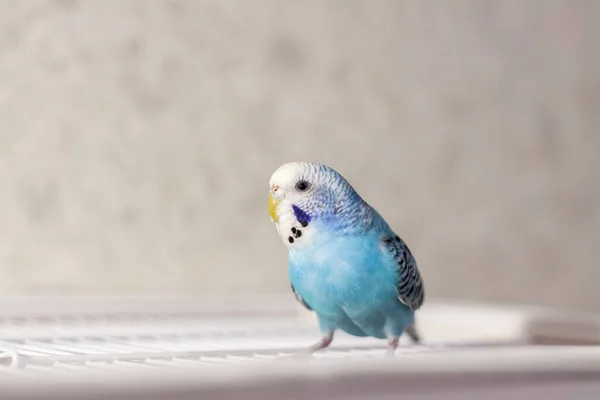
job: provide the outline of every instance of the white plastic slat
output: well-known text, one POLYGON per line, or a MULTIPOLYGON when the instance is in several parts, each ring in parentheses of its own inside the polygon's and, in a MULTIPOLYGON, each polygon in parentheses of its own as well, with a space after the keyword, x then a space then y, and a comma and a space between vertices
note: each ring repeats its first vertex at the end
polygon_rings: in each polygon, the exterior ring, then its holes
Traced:
POLYGON ((54 339, 53 345, 58 347, 58 348, 62 349, 70 354, 84 354, 94 355, 105 354, 105 350, 101 347, 85 343, 81 341, 77 342, 70 341, 66 341, 56 338, 58 339, 54 339))

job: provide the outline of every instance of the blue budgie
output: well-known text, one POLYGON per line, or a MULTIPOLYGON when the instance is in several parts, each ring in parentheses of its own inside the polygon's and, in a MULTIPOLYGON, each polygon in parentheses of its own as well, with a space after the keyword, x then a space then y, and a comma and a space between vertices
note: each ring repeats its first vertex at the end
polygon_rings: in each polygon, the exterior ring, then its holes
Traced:
POLYGON ((414 325, 414 313, 422 306, 424 299, 424 286, 414 258, 407 246, 394 232, 379 213, 365 202, 341 174, 326 165, 303 162, 292 162, 280 166, 270 178, 269 212, 278 232, 289 251, 289 275, 293 294, 304 307, 316 313, 322 335, 322 339, 306 350, 309 354, 327 347, 331 344, 335 331, 339 329, 353 336, 381 338, 388 340, 388 354, 394 354, 401 336, 405 332, 415 343, 420 341, 414 325))

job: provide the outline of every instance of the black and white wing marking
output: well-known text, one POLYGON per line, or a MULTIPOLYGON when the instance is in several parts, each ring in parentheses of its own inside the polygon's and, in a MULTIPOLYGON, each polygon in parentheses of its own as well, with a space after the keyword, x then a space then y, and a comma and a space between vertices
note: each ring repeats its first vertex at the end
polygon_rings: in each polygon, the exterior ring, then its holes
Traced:
POLYGON ((295 297, 297 300, 299 302, 307 309, 310 311, 314 311, 312 309, 304 300, 299 294, 296 290, 292 284, 291 287, 291 288, 295 297))
POLYGON ((425 293, 424 285, 418 270, 416 262, 407 245, 396 235, 383 238, 384 245, 392 255, 398 267, 398 279, 397 284, 398 300, 409 307, 413 310, 419 309, 423 305, 425 293))

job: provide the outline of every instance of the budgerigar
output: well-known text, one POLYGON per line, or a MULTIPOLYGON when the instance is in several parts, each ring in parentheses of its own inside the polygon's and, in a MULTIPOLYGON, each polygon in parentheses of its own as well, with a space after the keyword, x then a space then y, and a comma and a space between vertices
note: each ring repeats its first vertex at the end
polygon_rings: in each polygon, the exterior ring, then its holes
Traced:
POLYGON ((393 354, 404 331, 416 342, 420 340, 414 327, 414 313, 422 306, 424 299, 424 287, 415 259, 407 246, 377 211, 364 201, 340 173, 322 163, 292 162, 280 166, 270 178, 269 212, 278 232, 289 251, 289 275, 293 294, 304 307, 316 313, 323 338, 306 350, 311 353, 329 346, 337 329, 354 336, 388 339, 388 353, 393 354))

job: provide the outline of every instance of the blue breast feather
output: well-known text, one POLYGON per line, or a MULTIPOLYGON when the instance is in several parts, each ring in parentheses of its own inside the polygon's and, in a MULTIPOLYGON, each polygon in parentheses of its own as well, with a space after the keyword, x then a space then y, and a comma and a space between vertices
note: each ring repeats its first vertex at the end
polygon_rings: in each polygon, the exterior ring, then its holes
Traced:
MULTIPOLYGON (((289 256, 289 274, 292 285, 297 293, 317 314, 321 330, 327 332, 339 329, 356 336, 371 336, 379 338, 399 337, 407 326, 414 321, 414 312, 398 300, 397 286, 399 277, 397 261, 391 253, 382 246, 381 233, 373 229, 358 235, 341 235, 328 234, 326 229, 319 229, 319 236, 324 235, 318 244, 307 246, 301 249, 291 249, 289 256)), ((387 234, 395 235, 391 231, 387 234)))

